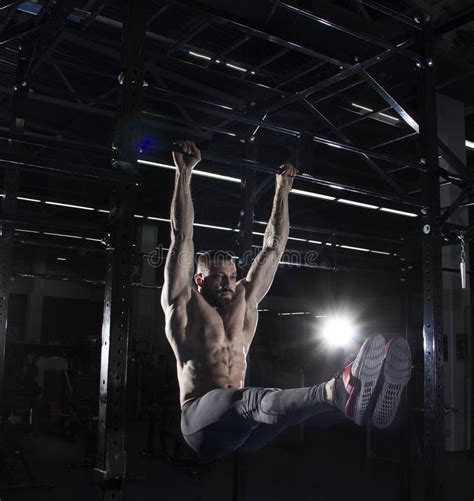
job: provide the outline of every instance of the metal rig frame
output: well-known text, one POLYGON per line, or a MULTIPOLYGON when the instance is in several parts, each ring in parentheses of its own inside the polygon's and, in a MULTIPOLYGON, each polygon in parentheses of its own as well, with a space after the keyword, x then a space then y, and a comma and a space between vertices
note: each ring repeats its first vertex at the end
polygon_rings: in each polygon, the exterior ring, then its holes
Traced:
MULTIPOLYGON (((225 61, 227 55, 251 38, 267 40, 281 47, 279 52, 253 68, 263 70, 267 64, 292 51, 310 56, 315 61, 292 76, 294 80, 327 63, 340 68, 336 74, 295 94, 281 90, 281 85, 267 89, 270 98, 266 102, 236 111, 216 102, 210 102, 164 88, 150 88, 145 91, 152 99, 203 111, 226 120, 218 127, 201 126, 205 130, 227 134, 226 124, 235 121, 251 126, 254 131, 244 138, 247 146, 244 158, 232 158, 207 153, 206 158, 242 168, 244 172, 241 190, 240 251, 248 250, 252 244, 253 205, 269 183, 255 187, 254 171, 274 173, 274 168, 257 161, 252 143, 260 128, 348 151, 363 158, 364 162, 396 192, 394 196, 345 185, 350 192, 391 201, 420 213, 419 233, 422 244, 424 316, 423 325, 424 361, 424 390, 425 500, 442 500, 440 457, 443 441, 441 259, 441 233, 460 230, 445 222, 462 204, 472 188, 473 176, 437 136, 434 70, 431 19, 423 13, 413 19, 370 0, 363 0, 358 3, 388 15, 412 29, 414 33, 414 49, 410 40, 395 46, 374 36, 356 32, 309 12, 276 0, 273 9, 284 9, 379 47, 379 54, 364 60, 348 63, 248 26, 187 0, 179 0, 181 4, 205 17, 205 21, 180 40, 171 41, 166 56, 156 55, 155 60, 165 57, 171 58, 182 47, 189 47, 193 38, 214 22, 235 27, 242 31, 242 38, 228 47, 202 67, 202 71, 212 73, 211 63, 218 59, 225 61), (381 154, 376 146, 370 149, 356 147, 318 108, 319 101, 311 101, 311 95, 355 75, 368 84, 401 118, 412 130, 408 136, 419 134, 421 156, 411 162, 381 154), (419 123, 366 71, 394 55, 402 56, 412 61, 419 74, 419 123), (302 103, 309 112, 338 137, 339 143, 311 131, 287 127, 267 119, 267 115, 296 102, 302 103), (398 168, 412 168, 421 172, 421 204, 409 198, 404 189, 391 173, 377 164, 380 160, 394 164, 398 168), (451 207, 440 213, 439 176, 464 188, 463 193, 451 207), (449 162, 456 175, 439 168, 438 149, 449 162)), ((99 14, 108 2, 101 2, 83 25, 84 30, 95 21, 123 30, 122 53, 66 32, 62 36, 80 46, 91 46, 97 51, 122 60, 119 117, 113 149, 23 131, 23 113, 31 68, 40 63, 57 41, 58 35, 73 7, 69 0, 53 3, 48 19, 42 16, 20 30, 3 32, 2 41, 21 36, 25 39, 19 55, 17 83, 9 92, 14 95, 15 109, 11 130, 0 130, 0 136, 11 141, 78 150, 83 148, 114 156, 112 170, 64 162, 56 166, 19 153, 3 152, 0 160, 6 169, 5 192, 2 209, 0 323, 0 391, 3 383, 8 298, 13 246, 14 225, 18 223, 44 228, 45 222, 15 214, 19 170, 25 169, 65 175, 83 176, 114 185, 114 195, 108 228, 77 228, 82 234, 107 235, 107 261, 106 280, 91 285, 105 285, 105 294, 102 345, 98 463, 96 470, 104 499, 120 500, 126 471, 125 434, 125 417, 131 276, 132 245, 134 236, 134 212, 138 182, 137 159, 141 119, 153 120, 158 114, 142 111, 144 69, 155 61, 143 61, 145 37, 160 37, 147 31, 144 0, 126 1, 127 13, 123 23, 112 22, 99 14), (32 32, 38 32, 36 37, 28 38, 32 32)), ((112 117, 114 112, 93 105, 33 94, 27 98, 44 102, 61 102, 64 106, 112 117)), ((331 180, 300 174, 300 180, 324 186, 331 184, 331 180)), ((251 80, 227 74, 228 79, 255 86, 251 80)), ((155 19, 166 11, 172 2, 166 2, 155 12, 155 19)), ((53 227, 67 227, 54 220, 48 223, 53 227)), ((183 67, 196 65, 182 61, 183 67)), ((406 135, 388 142, 405 139, 406 135)))

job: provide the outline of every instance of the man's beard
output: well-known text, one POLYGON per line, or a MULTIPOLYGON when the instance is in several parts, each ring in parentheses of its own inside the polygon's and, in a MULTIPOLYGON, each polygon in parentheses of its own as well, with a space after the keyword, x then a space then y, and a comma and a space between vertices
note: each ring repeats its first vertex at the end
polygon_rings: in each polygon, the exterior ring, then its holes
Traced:
POLYGON ((227 289, 222 290, 215 292, 210 290, 204 285, 201 292, 203 296, 210 305, 217 308, 226 310, 232 305, 234 298, 233 292, 227 289), (224 296, 222 293, 226 291, 230 292, 231 296, 224 296))

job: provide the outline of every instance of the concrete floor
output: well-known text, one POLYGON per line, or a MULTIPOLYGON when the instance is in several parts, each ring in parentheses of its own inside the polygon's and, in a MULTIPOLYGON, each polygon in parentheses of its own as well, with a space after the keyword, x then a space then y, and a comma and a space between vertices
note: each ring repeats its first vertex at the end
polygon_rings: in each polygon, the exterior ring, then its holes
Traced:
MULTIPOLYGON (((367 461, 365 453, 365 434, 363 429, 338 427, 315 432, 308 428, 303 443, 298 443, 298 432, 294 430, 277 439, 275 443, 254 454, 240 458, 239 501, 281 501, 289 499, 300 501, 326 501, 344 499, 367 501, 375 500, 400 501, 399 480, 400 464, 383 461, 367 461)), ((220 460, 201 472, 193 473, 190 468, 167 462, 158 456, 145 456, 141 454, 146 445, 147 422, 138 422, 129 426, 127 455, 130 480, 126 481, 124 500, 207 501, 233 501, 233 457, 220 460)), ((0 501, 81 501, 98 499, 92 468, 67 468, 68 463, 79 462, 83 459, 85 447, 84 436, 72 443, 58 435, 49 433, 23 438, 23 451, 39 481, 54 485, 52 489, 30 488, 0 492, 0 501)), ((446 501, 472 501, 474 497, 474 461, 465 455, 445 457, 446 487, 446 501)), ((420 492, 412 500, 423 499, 420 492)))

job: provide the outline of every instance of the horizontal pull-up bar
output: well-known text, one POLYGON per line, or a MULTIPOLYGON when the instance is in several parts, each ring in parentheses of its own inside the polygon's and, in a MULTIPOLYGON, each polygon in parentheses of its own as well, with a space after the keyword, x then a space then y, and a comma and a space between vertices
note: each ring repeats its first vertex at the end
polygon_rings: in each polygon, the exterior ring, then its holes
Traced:
MULTIPOLYGON (((375 192, 361 188, 343 184, 335 181, 313 176, 308 174, 296 174, 295 179, 310 183, 317 184, 323 186, 330 187, 335 185, 339 186, 342 190, 362 195, 380 199, 387 200, 397 203, 421 208, 422 204, 408 199, 404 199, 387 194, 375 192)), ((250 168, 262 172, 276 174, 280 171, 275 166, 251 160, 219 155, 211 152, 201 152, 202 160, 242 168, 250 168)), ((155 147, 155 151, 167 152, 171 153, 170 149, 155 147)), ((172 151, 180 151, 176 145, 172 147, 172 151)))

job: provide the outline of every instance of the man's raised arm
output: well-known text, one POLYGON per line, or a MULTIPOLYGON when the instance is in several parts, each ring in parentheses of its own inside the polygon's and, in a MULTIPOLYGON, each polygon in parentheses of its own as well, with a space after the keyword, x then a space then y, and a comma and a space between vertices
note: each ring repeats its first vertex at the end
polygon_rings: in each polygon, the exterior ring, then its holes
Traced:
POLYGON ((272 211, 264 236, 262 249, 253 262, 244 281, 247 293, 247 300, 252 304, 257 305, 263 298, 270 288, 279 265, 280 260, 286 246, 289 234, 289 223, 288 196, 293 183, 293 177, 297 174, 297 169, 290 164, 285 163, 281 167, 280 173, 276 175, 276 186, 272 211))
POLYGON ((189 299, 191 292, 194 264, 193 224, 194 220, 194 210, 191 196, 190 183, 192 170, 201 159, 200 151, 192 141, 180 141, 176 143, 185 154, 173 152, 173 158, 177 168, 176 173, 175 184, 171 207, 171 242, 165 265, 164 282, 161 299, 162 304, 165 309, 179 301, 189 299))

